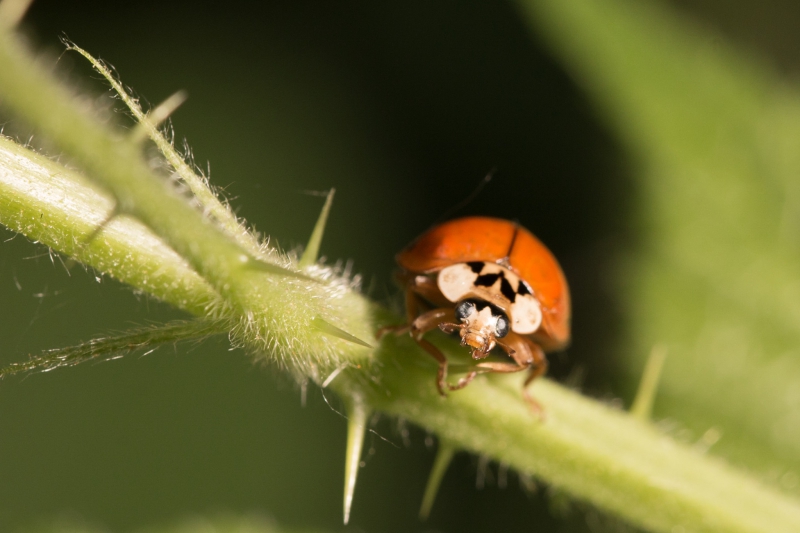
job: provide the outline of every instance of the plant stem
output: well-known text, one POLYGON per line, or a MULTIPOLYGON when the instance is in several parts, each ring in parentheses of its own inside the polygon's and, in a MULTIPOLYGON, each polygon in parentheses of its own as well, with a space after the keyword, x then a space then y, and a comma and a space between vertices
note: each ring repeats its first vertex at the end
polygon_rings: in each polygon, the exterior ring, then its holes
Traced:
MULTIPOLYGON (((0 90, 4 104, 24 117, 45 135, 52 139, 85 170, 86 176, 113 197, 116 211, 135 217, 147 226, 192 266, 213 288, 220 297, 210 300, 211 306, 203 311, 203 315, 235 322, 230 331, 237 341, 261 352, 273 355, 284 365, 300 373, 318 375, 340 366, 342 358, 366 363, 369 349, 322 333, 312 325, 320 319, 358 338, 370 338, 371 332, 364 321, 352 322, 350 318, 366 311, 371 304, 355 292, 346 290, 347 280, 312 283, 282 256, 273 251, 269 263, 255 258, 234 241, 212 221, 196 210, 165 181, 148 169, 138 144, 121 136, 75 105, 71 96, 34 62, 11 35, 0 35, 0 90), (294 299, 288 309, 283 301, 287 290, 303 296, 294 299), (316 354, 312 362, 304 355, 309 353, 316 354)), ((330 278, 330 272, 319 271, 321 278, 330 278)))
POLYGON ((210 285, 193 270, 184 259, 167 246, 145 226, 133 218, 121 216, 109 222, 91 242, 86 241, 114 209, 113 200, 78 174, 0 135, 0 223, 13 230, 96 269, 100 273, 116 278, 194 315, 202 316, 208 308, 219 305, 219 298, 210 285))
POLYGON ((129 95, 122 84, 114 77, 112 73, 103 63, 75 44, 68 41, 67 49, 76 51, 89 61, 95 69, 102 75, 125 104, 146 134, 152 140, 183 182, 188 186, 199 203, 236 242, 251 254, 258 258, 262 250, 255 236, 248 231, 239 222, 227 205, 220 201, 210 188, 208 182, 197 175, 158 129, 157 125, 152 123, 133 97, 129 95))

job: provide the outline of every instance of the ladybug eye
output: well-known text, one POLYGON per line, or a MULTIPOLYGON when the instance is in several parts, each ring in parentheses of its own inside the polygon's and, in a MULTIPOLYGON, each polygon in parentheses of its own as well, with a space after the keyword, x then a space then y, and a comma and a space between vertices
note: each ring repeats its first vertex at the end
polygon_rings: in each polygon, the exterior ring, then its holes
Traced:
POLYGON ((475 303, 469 300, 465 300, 457 305, 455 312, 456 319, 463 322, 474 312, 475 308, 475 303))
POLYGON ((495 337, 500 338, 505 337, 509 331, 509 322, 508 318, 504 315, 497 316, 497 320, 495 328, 495 337))

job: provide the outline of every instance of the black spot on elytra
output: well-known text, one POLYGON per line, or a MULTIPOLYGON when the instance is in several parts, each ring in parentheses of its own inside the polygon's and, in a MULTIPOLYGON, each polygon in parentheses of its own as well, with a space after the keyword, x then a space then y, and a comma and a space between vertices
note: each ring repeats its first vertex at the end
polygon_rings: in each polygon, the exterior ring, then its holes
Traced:
POLYGON ((483 269, 486 263, 482 262, 468 262, 466 263, 475 274, 480 274, 480 273, 483 269))

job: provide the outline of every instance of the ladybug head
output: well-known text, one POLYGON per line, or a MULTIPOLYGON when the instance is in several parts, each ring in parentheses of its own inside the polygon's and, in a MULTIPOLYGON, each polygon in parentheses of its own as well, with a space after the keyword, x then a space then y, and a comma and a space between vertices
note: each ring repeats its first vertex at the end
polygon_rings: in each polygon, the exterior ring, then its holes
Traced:
POLYGON ((507 315, 497 307, 485 301, 477 299, 467 299, 458 303, 455 310, 455 315, 458 322, 462 345, 467 345, 473 348, 472 355, 474 359, 480 359, 486 357, 491 349, 496 346, 496 339, 504 337, 508 334, 510 324, 507 315))

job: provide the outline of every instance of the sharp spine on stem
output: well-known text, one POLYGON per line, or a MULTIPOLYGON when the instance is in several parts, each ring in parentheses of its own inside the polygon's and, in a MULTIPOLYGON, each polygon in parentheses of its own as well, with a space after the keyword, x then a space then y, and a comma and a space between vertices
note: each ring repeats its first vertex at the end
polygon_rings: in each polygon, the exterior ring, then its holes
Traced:
POLYGON ((652 409, 662 370, 667 354, 667 347, 658 343, 651 351, 644 369, 636 395, 630 410, 631 415, 643 421, 649 421, 652 413, 652 409))
POLYGON ((304 251, 299 262, 299 267, 303 268, 314 265, 318 258, 321 243, 324 233, 327 220, 335 193, 335 189, 331 188, 326 197, 326 200, 304 251))
POLYGON ((357 397, 352 397, 345 402, 348 418, 347 441, 345 469, 344 497, 343 504, 344 524, 348 524, 358 472, 360 465, 366 426, 370 411, 361 398, 357 397))
POLYGON ((187 99, 187 93, 181 90, 174 93, 144 116, 133 130, 130 135, 131 140, 136 143, 140 143, 151 136, 151 130, 155 129, 177 110, 187 99))
POLYGON ((424 494, 419 513, 419 518, 424 521, 427 520, 439 489, 442 480, 456 451, 456 447, 446 441, 440 439, 436 456, 427 483, 424 494))

